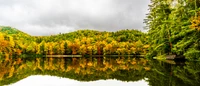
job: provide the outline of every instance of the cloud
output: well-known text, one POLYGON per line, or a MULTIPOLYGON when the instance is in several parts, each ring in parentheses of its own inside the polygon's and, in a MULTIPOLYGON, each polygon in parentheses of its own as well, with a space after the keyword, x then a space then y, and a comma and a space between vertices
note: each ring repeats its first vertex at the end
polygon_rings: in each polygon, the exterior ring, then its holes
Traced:
POLYGON ((80 29, 90 29, 112 31, 116 31, 122 29, 137 29, 142 30, 143 26, 144 26, 143 21, 147 12, 149 1, 150 0, 125 0, 127 1, 121 0, 0 0, 0 11, 1 9, 0 18, 0 25, 3 25, 15 27, 20 30, 24 31, 32 35, 45 35, 54 34, 62 32, 69 32, 74 31, 80 29))

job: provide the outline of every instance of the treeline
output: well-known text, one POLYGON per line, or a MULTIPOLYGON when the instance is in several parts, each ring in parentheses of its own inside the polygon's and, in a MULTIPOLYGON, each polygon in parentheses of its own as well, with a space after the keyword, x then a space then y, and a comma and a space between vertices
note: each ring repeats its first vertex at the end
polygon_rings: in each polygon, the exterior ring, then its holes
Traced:
POLYGON ((83 54, 94 55, 108 55, 112 54, 117 55, 126 55, 124 54, 133 55, 146 55, 146 57, 151 58, 156 56, 175 55, 182 55, 189 59, 200 59, 200 0, 151 0, 151 4, 149 6, 149 12, 146 19, 145 18, 146 28, 149 30, 147 34, 136 30, 122 30, 115 32, 103 32, 91 30, 79 30, 74 32, 49 36, 40 36, 34 37, 9 27, 1 27, 0 34, 0 55, 12 55, 31 54, 40 54, 44 55, 49 54, 51 55, 56 54, 74 54, 72 55, 80 54, 85 55, 83 54))
POLYGON ((190 59, 199 59, 200 55, 200 0, 151 0, 151 5, 149 5, 150 12, 145 20, 146 25, 147 24, 146 28, 150 30, 149 31, 148 34, 151 42, 149 42, 151 46, 150 47, 147 56, 148 57, 158 56, 170 54, 183 55, 187 58, 190 59))
POLYGON ((0 55, 5 56, 9 56, 26 54, 51 55, 67 55, 65 54, 72 55, 145 55, 149 46, 146 41, 147 39, 145 35, 147 35, 146 34, 136 30, 123 30, 115 32, 102 32, 91 30, 80 30, 73 32, 65 34, 54 35, 50 36, 30 36, 15 29, 10 27, 2 27, 0 31, 0 42, 1 40, 0 48, 0 55))

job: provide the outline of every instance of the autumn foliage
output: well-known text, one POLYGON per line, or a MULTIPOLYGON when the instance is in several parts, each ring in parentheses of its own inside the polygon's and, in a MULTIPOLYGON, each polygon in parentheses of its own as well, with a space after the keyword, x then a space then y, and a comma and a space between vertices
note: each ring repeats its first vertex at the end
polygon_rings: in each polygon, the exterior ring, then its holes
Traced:
POLYGON ((123 30, 115 32, 102 32, 90 30, 79 30, 74 32, 49 36, 31 36, 16 29, 8 27, 3 27, 0 31, 0 55, 4 55, 9 54, 9 56, 27 54, 49 55, 139 55, 143 54, 142 55, 146 54, 149 45, 145 42, 146 38, 145 34, 139 31, 135 30, 123 30))

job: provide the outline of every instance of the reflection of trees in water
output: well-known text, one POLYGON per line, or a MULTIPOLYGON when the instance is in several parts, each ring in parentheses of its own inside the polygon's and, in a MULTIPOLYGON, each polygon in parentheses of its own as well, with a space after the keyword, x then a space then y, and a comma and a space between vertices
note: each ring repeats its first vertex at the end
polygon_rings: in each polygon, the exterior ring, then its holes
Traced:
POLYGON ((182 70, 179 66, 176 70, 177 71, 174 71, 176 77, 182 80, 184 84, 186 84, 194 86, 199 86, 200 82, 200 63, 198 62, 189 62, 191 63, 187 62, 186 63, 187 65, 183 67, 183 68, 182 70))
POLYGON ((198 62, 188 62, 187 61, 185 65, 174 65, 161 62, 157 61, 142 59, 119 57, 121 58, 110 58, 106 57, 102 58, 97 57, 89 58, 43 58, 29 59, 23 60, 19 58, 18 58, 14 60, 10 59, 5 61, 0 61, 0 85, 3 85, 13 83, 18 81, 31 75, 49 75, 67 78, 73 79, 81 81, 92 81, 102 79, 116 79, 124 81, 136 81, 146 78, 144 77, 148 78, 149 85, 154 86, 194 86, 200 84, 199 80, 200 70, 200 63, 198 62))
POLYGON ((122 57, 118 58, 109 58, 103 57, 105 58, 95 57, 97 58, 92 57, 94 58, 38 58, 31 60, 32 59, 27 60, 23 60, 19 58, 15 60, 13 60, 1 61, 0 66, 1 69, 4 69, 0 71, 0 85, 13 83, 31 75, 35 75, 39 74, 46 75, 50 75, 68 78, 74 79, 82 81, 92 81, 102 79, 116 79, 124 81, 135 81, 140 80, 144 78, 147 71, 144 70, 150 70, 149 63, 148 65, 148 60, 143 59, 129 58, 122 57))
POLYGON ((152 66, 151 72, 147 72, 150 74, 147 74, 148 81, 151 86, 199 86, 200 82, 200 63, 198 62, 184 62, 187 64, 183 65, 177 65, 167 64, 162 62, 154 61, 155 62, 150 62, 151 68, 152 66))

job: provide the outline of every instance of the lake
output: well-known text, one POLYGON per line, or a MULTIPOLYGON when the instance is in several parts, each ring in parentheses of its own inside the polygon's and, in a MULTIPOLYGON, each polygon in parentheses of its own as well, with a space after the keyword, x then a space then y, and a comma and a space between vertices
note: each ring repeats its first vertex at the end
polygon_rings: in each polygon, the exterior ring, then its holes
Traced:
POLYGON ((28 58, 24 59, 22 58, 10 59, 0 60, 0 86, 41 86, 65 86, 69 85, 74 86, 100 86, 104 85, 106 86, 110 85, 117 86, 134 86, 132 85, 139 86, 199 86, 200 82, 200 62, 195 61, 165 60, 161 61, 155 60, 150 60, 142 58, 126 57, 121 56, 119 57, 80 57, 74 58, 76 57, 70 58, 53 57, 45 58, 41 57, 35 58, 28 58))

